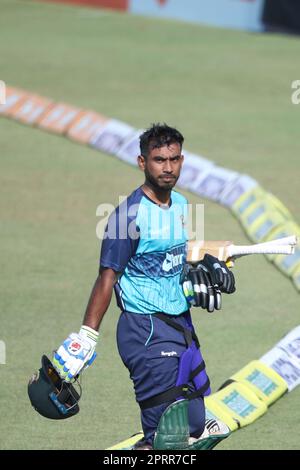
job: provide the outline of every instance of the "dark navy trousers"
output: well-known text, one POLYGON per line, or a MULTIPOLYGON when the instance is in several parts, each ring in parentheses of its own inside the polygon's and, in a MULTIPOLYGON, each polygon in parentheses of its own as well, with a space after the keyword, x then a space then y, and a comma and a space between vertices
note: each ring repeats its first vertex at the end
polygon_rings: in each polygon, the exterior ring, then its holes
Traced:
MULTIPOLYGON (((187 348, 183 333, 178 331, 155 316, 147 314, 143 315, 124 311, 120 316, 117 329, 117 343, 120 355, 125 365, 128 369, 133 382, 137 402, 141 402, 165 391, 175 386, 178 375, 179 360, 181 355, 187 348)), ((144 435, 147 442, 152 443, 160 418, 164 411, 172 402, 168 402, 148 409, 141 410, 141 418, 144 435)), ((205 410, 203 398, 199 397, 189 402, 189 417, 190 435, 196 437, 200 436, 204 430, 205 420, 205 410)), ((187 316, 189 312, 171 318, 186 328, 188 324, 187 316)), ((191 391, 195 390, 194 384, 188 383, 191 391)))

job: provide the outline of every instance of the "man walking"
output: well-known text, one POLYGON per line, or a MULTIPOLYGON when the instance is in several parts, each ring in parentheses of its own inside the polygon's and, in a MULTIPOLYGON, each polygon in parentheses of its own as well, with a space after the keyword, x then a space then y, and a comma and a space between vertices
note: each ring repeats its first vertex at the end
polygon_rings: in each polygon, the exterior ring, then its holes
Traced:
POLYGON ((197 268, 192 268, 186 264, 186 248, 188 237, 186 232, 187 214, 187 200, 173 189, 179 177, 184 158, 182 154, 183 137, 179 131, 166 125, 155 124, 140 136, 140 155, 137 162, 146 177, 143 185, 136 189, 110 216, 101 248, 99 274, 93 287, 79 334, 72 334, 56 352, 53 361, 54 366, 64 380, 70 381, 94 360, 101 321, 110 304, 113 289, 121 312, 117 328, 117 343, 120 355, 130 374, 134 387, 136 399, 140 407, 144 439, 135 446, 140 449, 151 449, 160 418, 169 405, 180 398, 189 398, 188 417, 191 437, 199 439, 205 428, 205 410, 203 396, 210 394, 210 385, 201 353, 199 342, 194 330, 189 309, 193 304, 211 311, 221 308, 221 292, 231 293, 235 290, 233 274, 221 262, 207 254, 197 268))

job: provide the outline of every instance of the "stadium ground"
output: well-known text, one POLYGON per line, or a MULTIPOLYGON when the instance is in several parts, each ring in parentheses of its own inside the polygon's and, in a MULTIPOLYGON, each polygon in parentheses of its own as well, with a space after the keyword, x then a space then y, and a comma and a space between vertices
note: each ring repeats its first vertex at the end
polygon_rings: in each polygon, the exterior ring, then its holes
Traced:
MULTIPOLYGON (((147 126, 154 121, 165 121, 178 127, 186 136, 186 147, 224 166, 249 174, 281 199, 300 222, 299 194, 300 146, 299 136, 300 108, 291 104, 291 82, 299 77, 300 38, 261 35, 221 30, 176 22, 152 20, 105 11, 26 1, 1 0, 0 78, 13 86, 17 86, 118 118, 138 128, 147 126)), ((142 173, 113 158, 59 137, 0 118, 1 258, 0 339, 5 341, 7 349, 7 365, 0 365, 1 382, 0 405, 0 449, 104 449, 140 429, 138 408, 135 403, 129 378, 118 356, 115 341, 115 328, 119 312, 113 302, 104 320, 97 361, 83 377, 84 394, 76 421, 52 422, 43 419, 30 408, 26 390, 28 378, 38 366, 42 352, 50 354, 72 330, 79 329, 92 284, 97 274, 99 246, 95 231, 97 221, 96 208, 101 202, 117 203, 119 194, 125 195, 142 182, 142 173)), ((289 280, 261 256, 239 260, 235 268, 238 289, 236 295, 224 299, 224 308, 220 313, 210 316, 196 309, 193 313, 214 391, 232 374, 253 359, 257 359, 277 342, 281 336, 299 323, 299 296, 289 280)), ((300 431, 299 388, 273 405, 264 416, 248 427, 235 433, 217 448, 224 449, 298 449, 300 431)), ((247 240, 239 224, 227 210, 209 201, 205 201, 205 236, 212 239, 224 238, 242 242, 247 240)), ((196 196, 185 193, 191 202, 200 202, 196 196)))

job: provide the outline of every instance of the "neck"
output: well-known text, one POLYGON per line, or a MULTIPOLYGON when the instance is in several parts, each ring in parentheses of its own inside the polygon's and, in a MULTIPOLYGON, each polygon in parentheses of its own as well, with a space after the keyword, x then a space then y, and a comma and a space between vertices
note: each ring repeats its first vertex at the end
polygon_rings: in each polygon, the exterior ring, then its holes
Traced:
POLYGON ((144 184, 142 185, 142 189, 149 198, 155 202, 159 204, 169 204, 170 200, 171 193, 171 189, 169 190, 163 190, 158 188, 154 186, 150 182, 146 180, 144 184))

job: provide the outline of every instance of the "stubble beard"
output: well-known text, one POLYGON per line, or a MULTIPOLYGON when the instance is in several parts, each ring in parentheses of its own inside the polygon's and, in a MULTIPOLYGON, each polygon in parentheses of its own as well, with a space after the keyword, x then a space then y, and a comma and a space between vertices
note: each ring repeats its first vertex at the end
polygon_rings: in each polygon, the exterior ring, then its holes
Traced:
POLYGON ((176 177, 169 182, 165 182, 160 178, 155 178, 145 169, 144 174, 145 172, 145 178, 154 188, 159 190, 162 191, 168 192, 173 189, 173 188, 176 184, 179 177, 174 176, 176 177))

